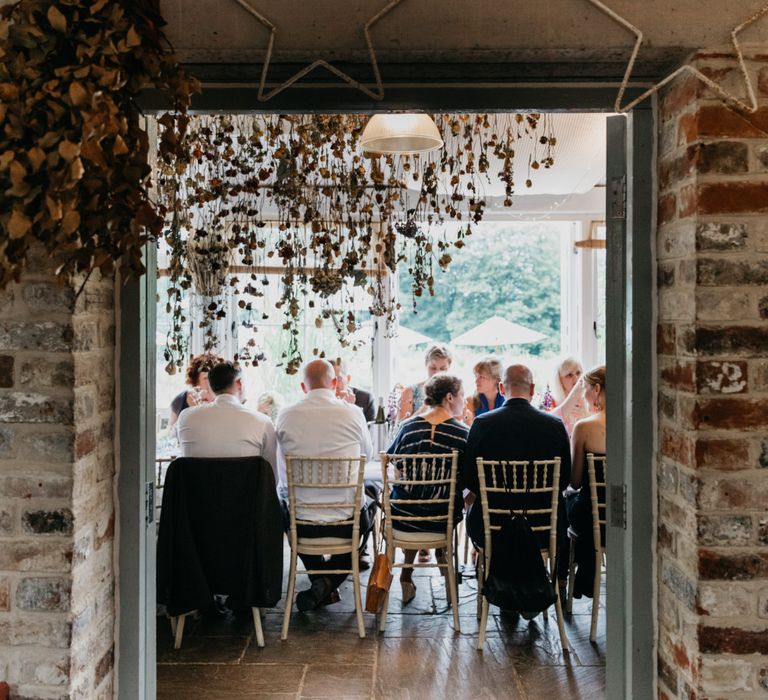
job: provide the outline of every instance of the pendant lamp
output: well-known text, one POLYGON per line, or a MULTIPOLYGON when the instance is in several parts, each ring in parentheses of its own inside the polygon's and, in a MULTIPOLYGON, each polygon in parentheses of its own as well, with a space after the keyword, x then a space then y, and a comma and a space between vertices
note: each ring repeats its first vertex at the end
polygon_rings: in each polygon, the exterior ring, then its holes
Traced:
POLYGON ((428 114, 417 113, 374 114, 366 125, 360 140, 360 144, 363 152, 372 153, 406 154, 427 153, 442 148, 443 142, 439 131, 434 121, 428 114))

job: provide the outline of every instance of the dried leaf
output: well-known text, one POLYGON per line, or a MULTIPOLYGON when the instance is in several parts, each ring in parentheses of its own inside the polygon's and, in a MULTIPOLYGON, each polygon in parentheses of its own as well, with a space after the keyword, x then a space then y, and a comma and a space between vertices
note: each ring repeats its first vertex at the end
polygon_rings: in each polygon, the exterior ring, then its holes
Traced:
POLYGON ((108 0, 98 0, 92 4, 90 8, 90 14, 93 15, 97 14, 107 3, 108 0))
POLYGON ((108 167, 101 148, 97 142, 93 141, 86 141, 81 145, 80 154, 85 159, 95 163, 101 167, 106 169, 108 167))
POLYGON ((33 172, 37 172, 41 165, 45 162, 46 156, 45 152, 39 147, 35 146, 29 150, 28 157, 33 169, 33 172))
POLYGON ((51 5, 48 10, 47 15, 48 20, 53 28, 57 31, 63 33, 67 32, 67 22, 65 16, 59 11, 55 5, 51 5))
POLYGON ((49 214, 54 221, 57 221, 61 219, 63 214, 62 205, 60 200, 54 198, 47 194, 46 197, 46 204, 49 214))
POLYGON ((58 151, 59 154, 65 161, 70 162, 80 154, 80 146, 68 140, 64 140, 59 144, 58 151))
POLYGON ((88 93, 80 82, 74 80, 69 87, 69 96, 71 103, 75 106, 83 106, 88 101, 88 93))
POLYGON ((8 232, 11 239, 18 239, 25 235, 30 229, 32 225, 31 221, 24 213, 17 209, 14 209, 8 223, 8 232))
POLYGON ((70 178, 75 181, 77 181, 81 179, 84 173, 84 170, 81 159, 78 157, 73 160, 70 166, 70 178))
POLYGON ((64 216, 61 223, 61 229, 64 234, 70 234, 76 231, 80 225, 81 218, 79 212, 75 210, 69 210, 64 216))
POLYGON ((134 26, 131 26, 127 33, 126 38, 126 46, 130 48, 141 45, 141 38, 134 26))
POLYGON ((128 153, 129 149, 120 135, 117 135, 115 139, 112 151, 114 155, 122 155, 128 153))
POLYGON ((10 162, 10 179, 13 187, 6 191, 6 195, 22 198, 28 194, 30 187, 26 180, 27 173, 25 167, 17 160, 10 162))

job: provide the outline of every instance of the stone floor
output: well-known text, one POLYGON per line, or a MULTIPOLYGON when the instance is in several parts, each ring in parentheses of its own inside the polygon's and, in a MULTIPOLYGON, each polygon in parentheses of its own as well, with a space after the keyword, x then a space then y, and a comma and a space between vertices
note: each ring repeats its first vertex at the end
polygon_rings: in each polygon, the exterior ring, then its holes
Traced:
MULTIPOLYGON (((252 623, 240 623, 230 616, 222 620, 188 620, 181 650, 173 650, 169 621, 158 617, 158 700, 213 697, 217 700, 243 700, 255 698, 374 698, 378 700, 401 700, 437 698, 495 698, 511 700, 601 698, 605 696, 605 610, 601 600, 597 645, 589 643, 591 600, 574 601, 574 614, 566 620, 566 629, 574 651, 567 655, 561 651, 553 607, 547 622, 540 616, 529 622, 507 618, 491 607, 484 652, 474 650, 478 625, 475 614, 476 585, 470 569, 460 588, 461 634, 454 634, 443 581, 436 568, 416 570, 417 596, 405 609, 401 604, 399 583, 393 583, 387 628, 384 634, 376 635, 374 617, 366 612, 366 639, 357 636, 351 581, 343 585, 341 602, 316 612, 292 614, 288 640, 281 642, 282 607, 267 612, 263 622, 266 645, 262 650, 255 646, 252 623)), ((306 587, 306 577, 298 577, 297 591, 306 587)))

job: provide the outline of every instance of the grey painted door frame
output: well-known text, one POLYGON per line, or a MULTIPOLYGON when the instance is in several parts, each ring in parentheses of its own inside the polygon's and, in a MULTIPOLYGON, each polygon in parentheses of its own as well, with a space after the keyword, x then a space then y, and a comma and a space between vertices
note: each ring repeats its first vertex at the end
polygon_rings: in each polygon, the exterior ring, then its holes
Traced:
MULTIPOLYGON (((655 115, 651 103, 644 103, 627 116, 609 121, 607 301, 608 404, 625 409, 610 411, 608 421, 609 493, 609 520, 617 522, 606 529, 610 562, 607 586, 607 697, 613 700, 655 698, 655 655, 654 462, 653 458, 655 365, 654 202, 655 115), (618 206, 610 184, 624 175, 625 207, 618 206), (630 526, 622 527, 622 509, 630 526)), ((154 523, 146 524, 145 483, 154 478, 154 255, 148 254, 149 273, 143 281, 122 287, 120 295, 118 405, 120 460, 118 475, 119 525, 119 599, 120 617, 118 674, 121 698, 155 698, 154 600, 154 523)), ((258 103, 256 86, 209 86, 194 102, 196 112, 361 112, 417 110, 432 111, 611 111, 617 88, 603 85, 442 85, 388 86, 384 102, 374 104, 348 89, 312 86, 289 90, 266 104, 258 103)), ((146 94, 143 104, 148 113, 165 108, 156 95, 146 94)))

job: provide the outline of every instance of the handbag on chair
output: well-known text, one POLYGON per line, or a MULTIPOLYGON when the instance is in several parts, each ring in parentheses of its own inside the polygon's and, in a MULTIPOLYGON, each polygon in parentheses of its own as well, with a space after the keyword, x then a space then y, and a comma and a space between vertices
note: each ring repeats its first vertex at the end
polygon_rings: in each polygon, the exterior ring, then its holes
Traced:
POLYGON ((378 553, 375 557, 374 563, 369 577, 366 594, 365 605, 365 610, 370 613, 379 614, 382 608, 393 579, 393 575, 387 555, 383 553, 378 553))
POLYGON ((536 537, 524 515, 516 514, 502 525, 500 530, 494 533, 493 554, 487 579, 483 587, 483 593, 490 603, 504 609, 533 612, 542 612, 555 602, 556 595, 542 558, 536 537))

